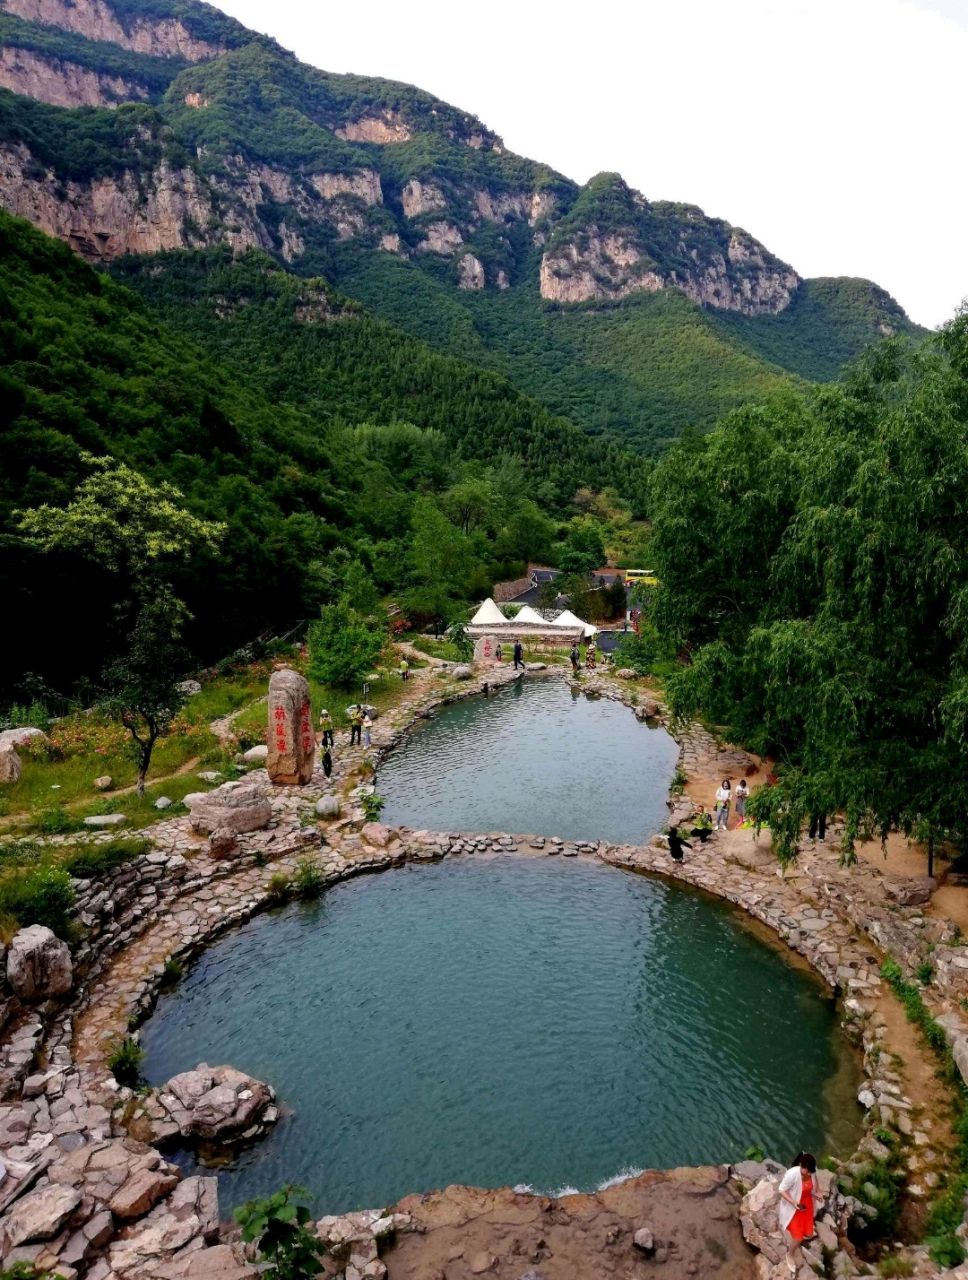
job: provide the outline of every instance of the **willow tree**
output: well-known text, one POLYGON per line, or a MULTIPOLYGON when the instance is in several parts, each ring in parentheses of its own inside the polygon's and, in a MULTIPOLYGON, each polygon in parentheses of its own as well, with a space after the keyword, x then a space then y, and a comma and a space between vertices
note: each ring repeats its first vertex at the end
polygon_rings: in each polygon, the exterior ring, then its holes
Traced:
POLYGON ((673 706, 681 715, 700 712, 750 748, 778 759, 779 786, 761 791, 750 804, 751 815, 771 823, 781 857, 791 856, 803 819, 812 812, 845 812, 847 857, 857 836, 899 830, 928 840, 951 839, 964 844, 968 827, 968 317, 963 314, 914 352, 892 342, 876 350, 840 383, 803 398, 736 413, 704 440, 693 439, 670 451, 657 471, 652 492, 656 564, 662 583, 653 616, 689 654, 692 662, 670 683, 673 706))

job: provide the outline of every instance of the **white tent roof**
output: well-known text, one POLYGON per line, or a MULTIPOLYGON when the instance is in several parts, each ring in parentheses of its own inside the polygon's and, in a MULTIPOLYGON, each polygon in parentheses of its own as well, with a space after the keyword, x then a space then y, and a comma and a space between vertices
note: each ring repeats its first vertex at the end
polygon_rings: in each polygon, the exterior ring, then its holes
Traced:
POLYGON ((507 620, 492 598, 487 598, 480 607, 472 619, 470 625, 482 626, 489 625, 507 625, 507 620))
POLYGON ((544 626, 548 625, 545 620, 530 606, 527 605, 520 609, 513 619, 513 623, 526 623, 544 626))
POLYGON ((586 638, 597 634, 599 629, 590 624, 586 623, 569 610, 565 610, 554 619, 553 625, 558 626, 572 628, 581 627, 586 638))

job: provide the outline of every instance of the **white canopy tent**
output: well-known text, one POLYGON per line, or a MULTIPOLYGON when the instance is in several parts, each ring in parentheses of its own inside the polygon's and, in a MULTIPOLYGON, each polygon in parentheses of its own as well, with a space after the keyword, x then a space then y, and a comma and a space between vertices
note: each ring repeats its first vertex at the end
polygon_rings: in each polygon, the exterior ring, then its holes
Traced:
POLYGON ((571 629, 581 627, 585 638, 590 638, 598 633, 598 629, 591 624, 586 623, 569 610, 565 610, 554 619, 553 625, 571 629))
POLYGON ((527 605, 520 609, 512 621, 512 625, 521 624, 529 624, 541 626, 547 626, 547 621, 530 606, 527 605))
POLYGON ((482 604, 472 619, 470 626, 507 626, 508 620, 491 598, 487 598, 482 604))

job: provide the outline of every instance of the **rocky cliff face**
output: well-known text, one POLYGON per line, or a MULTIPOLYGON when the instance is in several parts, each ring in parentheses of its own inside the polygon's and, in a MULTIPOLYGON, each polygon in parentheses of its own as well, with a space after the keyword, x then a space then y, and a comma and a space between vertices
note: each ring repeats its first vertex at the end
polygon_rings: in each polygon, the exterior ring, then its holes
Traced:
POLYGON ((705 215, 696 207, 649 203, 641 194, 630 190, 616 175, 600 175, 582 192, 569 216, 555 228, 540 267, 540 295, 547 300, 576 303, 598 299, 618 299, 636 292, 676 288, 698 304, 750 315, 779 313, 789 305, 800 281, 795 271, 772 255, 748 233, 705 215))
MULTIPOLYGON (((38 179, 35 162, 25 146, 0 146, 0 203, 10 213, 25 217, 46 232, 68 242, 79 254, 92 261, 107 261, 127 253, 151 253, 179 248, 200 247, 211 242, 212 235, 204 231, 213 213, 211 194, 193 169, 162 166, 139 183, 129 171, 121 177, 106 177, 86 183, 60 182, 51 171, 38 179)), ((238 250, 260 243, 258 232, 253 226, 240 226, 237 231, 224 229, 224 238, 238 250)))
POLYGON ((252 247, 279 252, 290 262, 305 252, 304 228, 308 225, 330 224, 340 239, 349 239, 365 226, 365 206, 380 202, 379 178, 372 170, 350 175, 315 174, 306 184, 281 169, 246 163, 241 156, 230 157, 219 172, 208 179, 191 167, 162 164, 149 172, 131 172, 81 182, 60 180, 52 170, 39 175, 37 162, 25 145, 0 145, 0 206, 15 215, 24 216, 47 233, 66 241, 90 261, 107 261, 127 253, 142 254, 228 243, 236 253, 252 247), (267 213, 272 206, 283 206, 287 215, 280 218, 267 213))
POLYGON ((195 38, 181 21, 169 18, 160 19, 138 18, 125 27, 103 0, 5 0, 5 11, 25 20, 59 27, 90 39, 111 42, 134 52, 158 56, 180 56, 192 63, 218 56, 225 49, 195 38))
POLYGON ((22 48, 4 47, 0 49, 0 87, 57 106, 67 107, 88 106, 114 106, 121 102, 146 100, 150 94, 145 86, 119 77, 96 72, 67 61, 46 57, 22 48))
POLYGON ((342 127, 335 130, 336 136, 346 141, 382 144, 394 144, 408 141, 412 136, 411 130, 400 118, 398 112, 386 111, 381 116, 365 117, 347 123, 342 127))

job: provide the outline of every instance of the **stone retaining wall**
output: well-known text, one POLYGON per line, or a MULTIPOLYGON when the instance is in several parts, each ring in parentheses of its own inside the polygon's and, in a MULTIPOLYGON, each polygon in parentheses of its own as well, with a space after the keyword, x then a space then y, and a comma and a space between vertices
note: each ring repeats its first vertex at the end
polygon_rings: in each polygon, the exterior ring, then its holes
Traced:
MULTIPOLYGON (((932 951, 945 1024, 968 1069, 968 1030, 961 1021, 960 1002, 968 992, 968 954, 952 926, 892 901, 874 868, 841 869, 831 855, 805 854, 792 878, 780 879, 770 858, 728 859, 716 835, 682 865, 672 863, 659 837, 643 847, 494 833, 390 831, 366 821, 352 790, 346 797, 347 815, 320 830, 313 818, 314 801, 347 782, 364 757, 376 762, 401 741, 413 723, 439 705, 477 691, 433 678, 404 714, 377 722, 372 751, 340 749, 337 775, 328 782, 318 769, 307 788, 272 787, 263 770, 248 775, 270 798, 273 816, 268 829, 240 836, 241 856, 229 862, 213 860, 184 817, 145 830, 156 849, 95 883, 79 882, 78 917, 88 934, 76 954, 79 982, 68 1004, 53 1002, 15 1014, 0 1050, 0 1075, 8 1104, 0 1108, 0 1149, 10 1171, 0 1190, 5 1266, 20 1257, 94 1280, 158 1280, 198 1274, 202 1261, 244 1274, 242 1255, 217 1245, 216 1180, 202 1177, 182 1181, 153 1148, 130 1137, 139 1119, 138 1097, 118 1085, 106 1067, 106 1045, 150 1012, 162 984, 166 960, 189 961, 219 934, 273 904, 268 881, 281 870, 292 872, 307 853, 317 856, 327 887, 364 872, 447 857, 552 856, 593 858, 629 871, 666 877, 726 899, 760 921, 808 961, 843 1001, 845 1026, 864 1049, 865 1083, 859 1094, 871 1125, 894 1126, 903 1140, 914 1136, 910 1100, 886 1064, 886 1024, 876 1005, 885 992, 877 969, 887 949, 911 972, 932 951), (13 1245, 8 1226, 17 1210, 36 1201, 49 1238, 13 1245), (78 1196, 62 1219, 53 1211, 67 1202, 47 1189, 71 1186, 78 1196), (126 1218, 117 1206, 134 1206, 126 1218)), ((941 1160, 928 1141, 920 1144, 909 1191, 915 1197, 929 1195, 941 1160)), ((680 761, 723 758, 713 737, 697 728, 680 736, 680 761)), ((583 692, 632 704, 630 692, 601 674, 579 684, 583 692)), ((747 1237, 770 1259, 762 1239, 770 1194, 761 1189, 747 1237)), ((864 1220, 864 1205, 831 1199, 832 1231, 842 1230, 851 1214, 864 1220)), ((848 1166, 857 1169, 878 1152, 870 1134, 848 1166)), ((374 1242, 366 1247, 367 1280, 382 1280, 374 1242)), ((492 687, 516 678, 508 669, 487 675, 492 687)), ((747 1169, 755 1191, 772 1173, 747 1169)))

